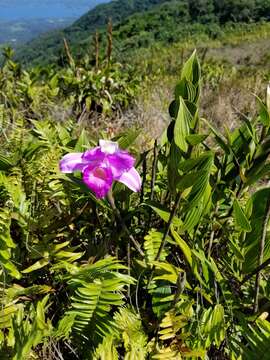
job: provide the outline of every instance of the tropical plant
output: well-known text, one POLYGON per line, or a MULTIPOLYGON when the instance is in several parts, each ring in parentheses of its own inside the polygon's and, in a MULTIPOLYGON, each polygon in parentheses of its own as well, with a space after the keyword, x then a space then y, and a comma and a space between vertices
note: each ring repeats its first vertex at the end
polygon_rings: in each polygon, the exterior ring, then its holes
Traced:
MULTIPOLYGON (((109 196, 98 199, 82 180, 80 172, 64 175, 58 169, 59 160, 66 154, 83 152, 96 145, 97 139, 81 128, 78 136, 78 124, 72 120, 61 123, 33 116, 39 111, 44 115, 43 98, 54 99, 50 87, 54 79, 45 75, 39 95, 27 90, 29 75, 9 59, 1 72, 1 80, 5 87, 1 94, 3 101, 1 108, 0 197, 0 286, 1 290, 0 331, 0 357, 4 359, 150 359, 267 359, 270 334, 269 319, 269 241, 270 191, 267 183, 269 179, 270 125, 269 88, 265 100, 258 99, 258 113, 253 119, 242 115, 240 126, 232 131, 221 132, 200 116, 201 68, 195 51, 184 65, 169 110, 171 121, 163 136, 141 153, 135 143, 140 132, 130 129, 113 138, 121 149, 127 149, 137 158, 136 167, 143 179, 140 193, 133 193, 119 183, 115 183, 109 196)), ((74 71, 71 64, 68 73, 74 71)))

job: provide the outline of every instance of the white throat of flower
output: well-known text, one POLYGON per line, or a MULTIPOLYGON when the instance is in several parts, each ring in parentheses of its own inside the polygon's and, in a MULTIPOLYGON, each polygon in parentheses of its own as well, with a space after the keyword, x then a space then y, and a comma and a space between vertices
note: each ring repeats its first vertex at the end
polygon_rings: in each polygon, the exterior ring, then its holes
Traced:
POLYGON ((103 153, 112 154, 116 153, 119 149, 118 143, 116 142, 111 141, 107 140, 99 140, 99 145, 103 153))

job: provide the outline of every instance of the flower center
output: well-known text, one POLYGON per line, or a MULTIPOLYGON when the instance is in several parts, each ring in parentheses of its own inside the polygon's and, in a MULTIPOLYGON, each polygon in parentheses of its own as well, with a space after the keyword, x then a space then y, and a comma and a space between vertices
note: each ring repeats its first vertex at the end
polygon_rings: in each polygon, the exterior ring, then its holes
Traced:
POLYGON ((99 179, 106 180, 107 178, 107 174, 104 168, 100 167, 96 167, 93 171, 93 175, 96 177, 101 178, 99 179))

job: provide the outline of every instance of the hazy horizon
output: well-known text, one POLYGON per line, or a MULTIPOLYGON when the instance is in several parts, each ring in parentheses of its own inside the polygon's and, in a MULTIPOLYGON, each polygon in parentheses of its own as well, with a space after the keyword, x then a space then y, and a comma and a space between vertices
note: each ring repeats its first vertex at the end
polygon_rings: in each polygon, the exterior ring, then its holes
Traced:
POLYGON ((5 21, 14 21, 24 19, 28 19, 65 18, 74 18, 74 19, 79 17, 92 8, 101 3, 109 2, 109 0, 47 0, 40 2, 40 0, 0 0, 0 20, 5 21))
POLYGON ((43 0, 42 2, 39 0, 0 0, 0 46, 4 44, 11 44, 14 46, 24 43, 38 36, 42 33, 52 30, 63 28, 71 24, 81 16, 99 4, 108 2, 111 0, 43 0))

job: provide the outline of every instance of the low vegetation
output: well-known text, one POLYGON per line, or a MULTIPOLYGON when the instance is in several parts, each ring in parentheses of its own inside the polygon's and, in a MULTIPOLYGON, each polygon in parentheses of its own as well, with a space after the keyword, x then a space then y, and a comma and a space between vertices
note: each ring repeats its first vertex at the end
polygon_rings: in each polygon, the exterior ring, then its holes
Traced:
MULTIPOLYGON (((79 28, 64 38, 60 56, 54 55, 58 64, 43 65, 52 59, 45 42, 30 55, 26 50, 24 61, 36 56, 37 66, 27 68, 17 60, 10 48, 4 48, 0 77, 0 360, 28 360, 40 359, 59 360, 126 360, 137 359, 268 360, 270 341, 269 307, 270 221, 270 111, 269 2, 260 0, 240 1, 126 1, 113 30, 110 21, 106 31, 101 29, 106 20, 97 17, 103 9, 109 10, 123 3, 118 0, 98 7, 84 17, 84 36, 79 28), (101 181, 108 172, 115 181, 106 196, 85 180, 82 153, 97 146, 100 139, 112 140, 137 160, 131 166, 135 183, 120 180, 113 159, 88 157, 88 166, 101 167, 101 181), (71 174, 63 165, 63 157, 72 152, 81 165, 71 174), (100 22, 101 30, 89 38, 87 18, 95 15, 100 22), (142 4, 145 11, 141 14, 133 14, 142 4), (126 21, 121 16, 128 13, 126 21)), ((54 42, 50 53, 55 54, 54 42)))
MULTIPOLYGON (((99 105, 102 111, 113 111, 118 100, 117 93, 107 108, 108 87, 95 98, 89 89, 90 84, 110 86, 108 80, 113 78, 116 65, 107 63, 98 70, 90 70, 91 79, 83 89, 77 86, 77 78, 87 69, 77 69, 71 59, 69 66, 56 77, 43 74, 43 82, 35 82, 35 72, 26 73, 6 54, 6 62, 1 71, 1 140, 0 169, 0 255, 1 263, 0 278, 1 294, 0 343, 1 359, 133 359, 186 359, 267 359, 270 335, 268 316, 270 291, 268 282, 269 244, 269 161, 270 95, 257 100, 258 111, 254 117, 241 117, 239 125, 233 132, 223 135, 200 115, 201 68, 195 51, 184 65, 169 110, 171 120, 160 141, 148 142, 143 153, 138 146, 139 132, 131 128, 113 137, 122 149, 127 149, 137 157, 137 167, 143 183, 140 193, 133 193, 117 182, 112 189, 113 201, 105 199, 98 200, 82 182, 80 174, 64 175, 58 169, 58 162, 65 153, 82 152, 96 145, 98 137, 107 136, 83 130, 72 117, 63 123, 54 120, 53 104, 65 94, 66 100, 62 107, 71 106, 75 114, 81 114, 81 103, 89 110, 89 104, 99 105), (80 103, 87 89, 90 100, 80 103), (94 76, 105 73, 99 80, 94 76)), ((133 83, 127 82, 121 93, 125 93, 133 83)), ((123 80, 120 72, 117 79, 123 80)))

